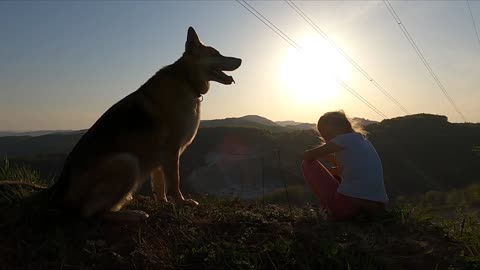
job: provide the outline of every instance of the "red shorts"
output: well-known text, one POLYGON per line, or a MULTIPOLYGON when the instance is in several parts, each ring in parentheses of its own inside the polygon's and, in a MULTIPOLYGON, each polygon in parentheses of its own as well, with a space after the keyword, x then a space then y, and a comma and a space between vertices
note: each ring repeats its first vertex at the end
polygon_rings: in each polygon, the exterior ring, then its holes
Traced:
POLYGON ((337 192, 339 184, 338 180, 317 160, 312 160, 302 162, 302 169, 304 178, 323 207, 329 211, 329 218, 335 220, 345 220, 363 214, 370 215, 385 209, 385 203, 350 197, 337 192))

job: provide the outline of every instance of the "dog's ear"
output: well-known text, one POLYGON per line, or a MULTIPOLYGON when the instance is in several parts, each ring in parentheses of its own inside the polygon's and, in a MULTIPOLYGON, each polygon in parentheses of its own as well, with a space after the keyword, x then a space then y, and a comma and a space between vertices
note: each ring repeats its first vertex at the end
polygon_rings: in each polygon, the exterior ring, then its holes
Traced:
POLYGON ((187 39, 185 46, 185 52, 191 52, 196 48, 197 48, 201 45, 201 41, 199 39, 197 34, 193 28, 191 26, 188 28, 187 39))

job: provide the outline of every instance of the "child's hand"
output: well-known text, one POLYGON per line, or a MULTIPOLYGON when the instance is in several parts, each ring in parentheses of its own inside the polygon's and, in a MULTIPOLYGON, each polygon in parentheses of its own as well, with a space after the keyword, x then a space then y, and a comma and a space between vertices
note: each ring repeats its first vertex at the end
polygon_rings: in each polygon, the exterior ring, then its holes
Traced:
POLYGON ((304 153, 304 159, 307 160, 313 160, 317 158, 320 158, 326 155, 342 150, 343 148, 339 146, 332 143, 327 143, 325 144, 312 149, 306 150, 304 153))
POLYGON ((338 166, 334 167, 333 167, 329 169, 330 173, 335 176, 340 176, 341 174, 341 168, 338 166))

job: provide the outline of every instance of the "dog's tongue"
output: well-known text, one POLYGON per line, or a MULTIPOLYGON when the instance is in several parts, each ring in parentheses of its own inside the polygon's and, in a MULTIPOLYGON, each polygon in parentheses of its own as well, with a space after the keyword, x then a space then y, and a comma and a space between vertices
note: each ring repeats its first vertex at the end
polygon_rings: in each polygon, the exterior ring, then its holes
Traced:
POLYGON ((229 76, 224 73, 220 71, 216 72, 215 73, 216 76, 215 81, 216 81, 223 84, 228 85, 235 83, 235 82, 232 76, 229 76))
POLYGON ((235 83, 235 82, 232 76, 226 76, 222 82, 221 83, 229 85, 233 83, 235 83))

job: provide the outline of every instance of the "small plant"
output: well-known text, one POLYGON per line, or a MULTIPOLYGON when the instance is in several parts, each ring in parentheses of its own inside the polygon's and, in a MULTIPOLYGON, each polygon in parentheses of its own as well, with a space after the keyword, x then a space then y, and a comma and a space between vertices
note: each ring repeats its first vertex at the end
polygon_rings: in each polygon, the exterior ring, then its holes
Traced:
POLYGON ((43 186, 45 184, 40 181, 40 177, 37 171, 33 170, 26 166, 12 165, 6 157, 0 167, 0 203, 3 201, 12 203, 22 199, 26 197, 31 194, 32 190, 39 186, 43 186), (28 185, 20 185, 12 184, 12 182, 22 182, 28 185), (1 185, 3 181, 5 185, 1 185))
POLYGON ((40 177, 38 172, 26 166, 12 165, 6 157, 2 164, 0 167, 0 181, 2 180, 21 181, 25 181, 34 183, 40 181, 40 177))

